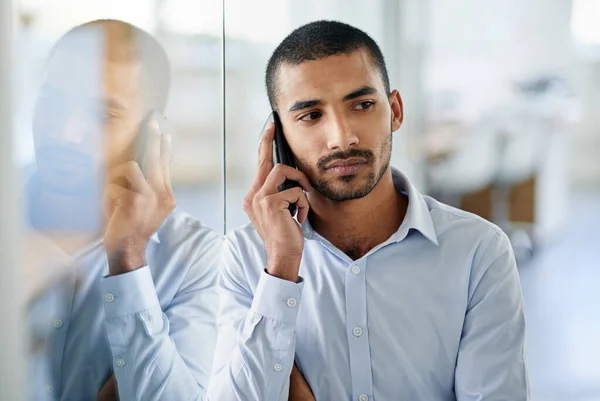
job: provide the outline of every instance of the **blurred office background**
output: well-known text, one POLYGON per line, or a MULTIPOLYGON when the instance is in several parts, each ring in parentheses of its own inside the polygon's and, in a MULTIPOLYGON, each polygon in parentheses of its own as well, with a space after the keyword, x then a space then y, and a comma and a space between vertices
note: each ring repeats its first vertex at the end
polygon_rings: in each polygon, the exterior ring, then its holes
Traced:
MULTIPOLYGON (((166 48, 173 66, 173 85, 167 114, 175 130, 176 146, 171 168, 179 208, 200 218, 203 223, 221 233, 247 222, 241 202, 250 184, 256 164, 258 138, 270 112, 264 87, 264 71, 271 52, 287 33, 302 24, 317 19, 337 19, 364 29, 379 43, 387 60, 392 86, 400 90, 405 106, 405 125, 395 134, 392 164, 407 173, 423 192, 485 217, 507 230, 518 256, 528 323, 528 354, 533 401, 600 401, 600 207, 600 0, 417 0, 299 0, 14 0, 12 149, 17 193, 35 162, 31 131, 32 111, 44 72, 44 62, 53 43, 71 27, 92 19, 113 18, 128 21, 154 34, 166 48)), ((15 370, 3 363, 0 374, 6 377, 15 370)))

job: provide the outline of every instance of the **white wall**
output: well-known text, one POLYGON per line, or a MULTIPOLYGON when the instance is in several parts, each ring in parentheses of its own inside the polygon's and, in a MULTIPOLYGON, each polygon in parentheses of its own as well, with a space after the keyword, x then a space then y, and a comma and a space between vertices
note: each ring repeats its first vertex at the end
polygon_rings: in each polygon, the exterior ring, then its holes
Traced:
POLYGON ((563 73, 570 78, 581 104, 581 123, 569 132, 572 150, 568 163, 570 180, 574 188, 600 188, 600 100, 600 61, 587 59, 577 54, 571 33, 572 0, 530 0, 526 2, 515 0, 494 1, 490 0, 431 0, 431 49, 427 61, 426 81, 428 91, 457 91, 463 95, 462 114, 468 118, 475 118, 481 110, 488 109, 508 98, 508 85, 516 79, 540 72, 563 73))
POLYGON ((571 165, 571 172, 574 188, 600 190, 600 61, 580 60, 574 70, 574 80, 576 87, 576 93, 582 100, 581 122, 575 133, 572 146, 573 154, 571 165))
POLYGON ((518 0, 431 0, 431 51, 428 58, 427 83, 429 91, 459 91, 464 97, 463 111, 467 117, 473 117, 482 110, 492 106, 508 97, 508 86, 517 79, 522 79, 529 74, 548 71, 552 72, 568 70, 573 62, 569 34, 570 0, 530 0, 526 2, 518 0))
POLYGON ((575 185, 581 188, 591 188, 600 189, 600 141, 600 85, 600 0, 574 0, 573 13, 573 33, 577 54, 577 62, 573 72, 573 76, 577 93, 582 100, 582 122, 576 132, 573 145, 574 156, 571 170, 575 185))

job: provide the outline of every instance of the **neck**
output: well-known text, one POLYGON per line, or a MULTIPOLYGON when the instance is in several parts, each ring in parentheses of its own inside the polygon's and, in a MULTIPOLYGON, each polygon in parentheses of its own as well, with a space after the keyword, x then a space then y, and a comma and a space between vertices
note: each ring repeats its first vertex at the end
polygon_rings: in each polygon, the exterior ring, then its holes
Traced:
POLYGON ((394 186, 390 167, 376 186, 368 195, 362 198, 343 202, 334 202, 313 191, 307 195, 311 206, 309 220, 314 230, 353 259, 357 259, 363 256, 374 247, 384 242, 397 231, 405 217, 408 204, 406 197, 399 193, 394 186))

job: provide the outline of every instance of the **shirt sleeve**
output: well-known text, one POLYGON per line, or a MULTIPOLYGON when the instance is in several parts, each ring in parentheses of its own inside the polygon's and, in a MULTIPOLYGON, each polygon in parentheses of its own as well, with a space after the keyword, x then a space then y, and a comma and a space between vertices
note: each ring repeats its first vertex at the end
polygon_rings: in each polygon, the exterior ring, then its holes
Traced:
POLYGON ((216 291, 219 257, 222 242, 220 238, 202 247, 174 298, 165 310, 161 309, 150 270, 147 266, 125 274, 104 278, 101 286, 105 312, 105 327, 112 355, 112 362, 120 400, 138 400, 148 401, 169 400, 205 400, 216 339, 216 314, 218 298, 216 291))
POLYGON ((525 327, 522 295, 516 263, 510 242, 505 234, 492 229, 491 239, 482 253, 475 256, 469 294, 469 301, 462 332, 455 374, 455 389, 458 401, 496 401, 505 400, 522 401, 530 399, 525 354, 525 327))
POLYGON ((254 295, 250 289, 243 268, 244 264, 253 263, 247 260, 242 261, 234 244, 227 238, 224 248, 220 285, 220 306, 217 347, 211 382, 209 389, 209 399, 217 401, 239 400, 248 401, 270 401, 287 400, 289 393, 289 380, 294 361, 296 320, 303 287, 302 279, 295 283, 277 278, 262 271, 254 295))

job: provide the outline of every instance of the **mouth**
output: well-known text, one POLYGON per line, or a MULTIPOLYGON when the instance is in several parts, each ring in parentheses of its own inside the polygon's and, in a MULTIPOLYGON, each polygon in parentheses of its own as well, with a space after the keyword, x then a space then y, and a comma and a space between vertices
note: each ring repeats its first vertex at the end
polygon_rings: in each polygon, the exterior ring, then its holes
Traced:
POLYGON ((326 170, 335 174, 339 176, 344 176, 356 174, 363 166, 367 164, 367 161, 361 158, 349 158, 347 159, 339 159, 334 161, 327 165, 326 170))

